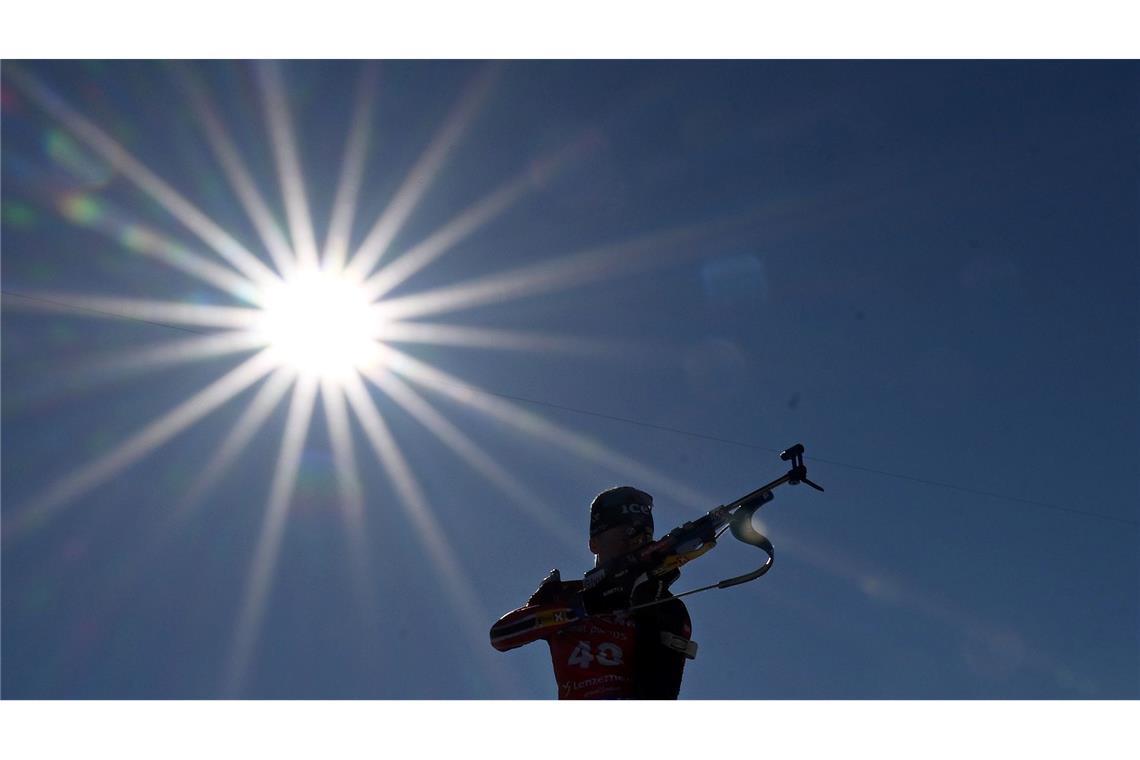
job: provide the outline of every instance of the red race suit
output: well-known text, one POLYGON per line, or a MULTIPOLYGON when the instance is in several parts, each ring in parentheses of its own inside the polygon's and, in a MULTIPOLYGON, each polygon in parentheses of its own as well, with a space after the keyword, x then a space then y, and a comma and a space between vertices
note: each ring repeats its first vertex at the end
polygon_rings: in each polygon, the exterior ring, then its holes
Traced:
POLYGON ((560 699, 676 699, 679 692, 685 659, 695 657, 696 645, 690 640, 691 622, 685 605, 661 587, 655 597, 672 599, 634 612, 618 612, 586 616, 581 607, 582 581, 562 582, 558 570, 553 570, 525 605, 503 616, 491 629, 491 643, 498 651, 506 651, 540 639, 548 643, 560 699))

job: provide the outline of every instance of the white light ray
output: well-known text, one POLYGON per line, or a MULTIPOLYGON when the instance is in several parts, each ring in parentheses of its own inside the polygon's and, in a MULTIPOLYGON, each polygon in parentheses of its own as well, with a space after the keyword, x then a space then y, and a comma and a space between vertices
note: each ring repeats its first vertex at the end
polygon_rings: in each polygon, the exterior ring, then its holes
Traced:
POLYGON ((305 192, 305 187, 283 85, 280 78, 279 63, 272 61, 260 61, 255 64, 263 96, 263 102, 283 195, 291 238, 298 263, 305 268, 315 268, 319 265, 316 240, 305 192))
POLYGON ((585 459, 599 464, 623 477, 631 477, 654 489, 664 492, 687 507, 707 508, 710 503, 709 498, 685 485, 583 435, 569 431, 514 404, 492 395, 473 385, 389 347, 380 347, 385 366, 417 384, 431 389, 513 426, 527 434, 550 442, 585 459))
POLYGON ((253 283, 229 269, 213 262, 143 225, 127 222, 114 229, 103 229, 131 251, 153 258, 173 268, 178 269, 214 286, 248 303, 257 304, 259 295, 258 289, 253 283))
POLYGON ((538 523, 571 551, 581 549, 582 543, 581 531, 575 529, 536 494, 502 467, 405 383, 390 373, 371 368, 364 372, 365 376, 472 466, 476 471, 506 494, 513 504, 538 523))
POLYGON ((224 292, 249 303, 256 303, 257 294, 255 284, 231 269, 189 249, 181 243, 135 220, 102 196, 93 196, 83 192, 61 192, 57 185, 35 178, 21 178, 21 185, 46 205, 53 207, 63 216, 73 223, 94 230, 115 241, 133 253, 150 258, 218 287, 224 292), (94 211, 84 214, 89 203, 94 211))
POLYGON ((185 64, 179 64, 176 69, 184 88, 189 95, 191 105, 226 176, 280 273, 287 272, 295 260, 290 246, 245 164, 238 149, 221 119, 203 83, 185 64))
POLYGON ((248 387, 274 368, 264 352, 249 359, 126 440, 110 452, 56 483, 53 487, 30 503, 4 526, 6 538, 43 523, 56 511, 79 496, 104 482, 146 455, 248 387))
POLYGON ((779 543, 786 556, 791 552, 797 560, 849 584, 877 604, 896 607, 916 615, 923 615, 936 622, 942 630, 960 632, 966 651, 1000 652, 1013 645, 1014 661, 1005 666, 1012 668, 1036 669, 1055 677, 1061 684, 1071 680, 1072 674, 1062 661, 1038 648, 1028 649, 1018 632, 1002 622, 982 617, 942 596, 934 589, 921 587, 901 577, 895 576, 843 548, 813 540, 806 540, 785 528, 780 531, 779 543))
POLYGON ((647 234, 629 241, 598 247, 563 256, 540 264, 525 266, 451 286, 386 300, 379 306, 386 318, 392 320, 444 313, 566 289, 620 275, 627 275, 693 258, 722 253, 720 248, 707 245, 707 238, 747 224, 747 220, 735 218, 712 223, 701 223, 647 234))
POLYGON ((101 373, 108 372, 119 374, 155 369, 168 366, 203 360, 264 347, 264 342, 260 337, 248 332, 239 330, 190 338, 185 340, 169 342, 143 349, 135 349, 100 358, 96 357, 86 364, 83 372, 101 373))
POLYGON ((637 344, 616 341, 579 338, 516 330, 442 324, 410 322, 386 322, 380 321, 373 337, 387 343, 412 343, 446 345, 456 345, 471 348, 487 348, 509 350, 555 352, 593 356, 628 356, 639 349, 637 344))
POLYGON ((232 353, 260 348, 263 343, 244 333, 236 332, 194 337, 187 341, 180 341, 125 352, 121 351, 91 358, 76 367, 69 361, 62 366, 46 368, 47 374, 34 386, 6 392, 4 405, 24 415, 34 415, 34 408, 66 398, 73 399, 134 374, 191 361, 220 357, 232 353))
POLYGON ((255 309, 164 301, 97 296, 49 291, 33 291, 19 295, 26 296, 4 304, 27 310, 79 313, 86 317, 123 318, 178 325, 192 325, 221 328, 248 329, 255 325, 261 310, 255 309))
POLYGON ((364 286, 371 300, 377 300, 411 276, 451 249, 455 244, 504 211, 520 197, 531 183, 529 175, 514 180, 475 204, 449 223, 384 267, 366 282, 364 286))
POLYGON ((352 120, 341 169, 340 178, 332 208, 331 219, 324 250, 324 266, 335 271, 342 269, 346 261, 352 224, 356 210, 359 191, 363 176, 370 134, 372 128, 376 81, 376 66, 374 62, 366 62, 360 76, 352 120))
POLYGON ((243 597, 243 602, 226 671, 223 690, 225 696, 235 698, 241 694, 271 587, 290 502, 297 479, 302 454, 312 415, 318 382, 312 378, 300 377, 295 388, 265 516, 243 597))
POLYGON ((349 262, 346 271, 363 281, 369 275, 423 195, 435 179, 444 160, 483 103, 499 73, 499 65, 489 65, 480 72, 467 87, 463 95, 448 115, 444 123, 384 211, 374 224, 349 262))
MULTIPOLYGON (((258 389, 254 397, 223 442, 189 488, 146 539, 137 541, 141 549, 129 563, 129 568, 120 573, 114 583, 115 591, 106 595, 107 600, 121 600, 128 593, 132 581, 155 556, 165 549, 166 542, 174 531, 185 523, 202 503, 202 499, 234 463, 242 451, 287 390, 294 379, 287 370, 277 369, 258 389)), ((104 609, 111 603, 98 605, 104 609)))
POLYGON ((588 133, 586 137, 575 142, 546 158, 535 162, 527 169, 467 209, 446 225, 384 267, 364 284, 371 299, 377 300, 451 249, 459 242, 502 213, 524 196, 526 191, 539 185, 568 160, 596 143, 595 135, 588 133))
POLYGON ((279 368, 264 382, 223 443, 189 489, 172 509, 162 515, 161 521, 145 536, 138 536, 133 543, 137 548, 115 574, 105 592, 96 600, 89 600, 95 609, 101 610, 106 620, 116 619, 125 603, 135 595, 134 591, 147 567, 156 561, 162 562, 162 553, 168 549, 167 542, 175 531, 186 523, 202 503, 203 498, 235 461, 250 439, 287 390, 293 379, 288 371, 279 368))
POLYGON ((236 422, 227 436, 171 513, 175 522, 183 521, 185 517, 229 470, 295 381, 295 375, 286 368, 278 368, 258 390, 255 396, 236 422))
POLYGON ((359 607, 363 611, 370 628, 376 629, 380 619, 370 553, 366 539, 367 533, 364 517, 364 495, 357 468, 351 429, 343 391, 338 383, 326 380, 321 383, 321 392, 337 475, 345 532, 354 587, 359 607))
MULTIPOLYGON (((353 377, 345 383, 344 390, 378 459, 397 490, 396 501, 408 517, 435 567, 440 571, 449 600, 472 636, 485 637, 489 615, 476 601, 479 597, 477 590, 468 580, 469 576, 458 563, 447 539, 413 473, 359 377, 353 377)), ((488 675, 498 680, 503 676, 499 668, 490 667, 488 675)))
POLYGON ((132 182, 149 195, 229 263, 257 283, 263 283, 277 278, 272 271, 236 240, 139 161, 116 141, 71 107, 35 77, 16 67, 8 67, 6 71, 25 94, 64 125, 68 130, 94 150, 132 182))
POLYGON ((33 407, 94 390, 135 374, 191 361, 213 358, 262 347, 263 342, 246 333, 240 331, 194 337, 187 340, 158 345, 147 348, 96 356, 78 366, 70 366, 51 371, 48 377, 31 388, 7 392, 5 404, 25 415, 34 414, 33 407))

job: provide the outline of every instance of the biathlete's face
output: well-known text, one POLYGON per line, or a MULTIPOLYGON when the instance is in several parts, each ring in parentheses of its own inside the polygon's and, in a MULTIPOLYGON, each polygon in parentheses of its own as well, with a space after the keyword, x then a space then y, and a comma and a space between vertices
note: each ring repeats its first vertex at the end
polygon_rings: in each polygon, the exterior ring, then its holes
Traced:
POLYGON ((590 539, 590 550, 597 555, 600 562, 607 562, 637 549, 651 541, 652 537, 652 530, 648 525, 634 524, 615 526, 599 533, 590 539))

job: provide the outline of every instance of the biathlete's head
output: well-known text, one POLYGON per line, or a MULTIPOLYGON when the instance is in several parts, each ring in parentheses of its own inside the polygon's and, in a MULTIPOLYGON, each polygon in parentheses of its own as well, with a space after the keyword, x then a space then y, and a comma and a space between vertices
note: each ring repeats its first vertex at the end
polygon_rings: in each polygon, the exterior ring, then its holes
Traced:
POLYGON ((603 491, 593 501, 590 508, 590 551, 597 556, 597 563, 604 563, 634 550, 653 539, 652 495, 631 486, 622 486, 603 491))

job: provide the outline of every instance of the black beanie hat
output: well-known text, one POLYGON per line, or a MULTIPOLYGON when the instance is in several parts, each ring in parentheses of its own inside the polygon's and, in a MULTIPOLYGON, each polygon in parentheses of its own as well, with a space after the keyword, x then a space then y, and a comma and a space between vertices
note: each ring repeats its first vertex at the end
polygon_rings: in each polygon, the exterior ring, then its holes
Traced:
POLYGON ((630 486, 621 486, 606 490, 596 496, 590 507, 590 538, 612 527, 619 525, 639 524, 646 526, 652 533, 653 525, 652 510, 653 500, 650 494, 630 486))

